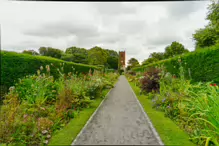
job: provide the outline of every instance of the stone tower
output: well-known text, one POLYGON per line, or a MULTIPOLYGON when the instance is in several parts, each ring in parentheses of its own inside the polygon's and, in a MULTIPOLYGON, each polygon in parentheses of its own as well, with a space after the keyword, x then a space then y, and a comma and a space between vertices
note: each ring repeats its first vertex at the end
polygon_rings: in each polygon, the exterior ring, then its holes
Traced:
POLYGON ((125 51, 119 51, 119 68, 125 70, 125 51))

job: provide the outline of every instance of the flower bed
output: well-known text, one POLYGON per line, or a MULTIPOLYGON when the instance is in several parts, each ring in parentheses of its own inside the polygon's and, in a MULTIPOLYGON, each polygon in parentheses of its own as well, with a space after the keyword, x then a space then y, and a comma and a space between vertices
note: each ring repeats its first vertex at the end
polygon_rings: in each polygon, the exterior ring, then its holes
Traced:
POLYGON ((95 99, 103 97, 103 90, 108 89, 113 87, 113 83, 117 80, 119 74, 112 73, 106 74, 96 71, 93 74, 90 72, 87 74, 76 75, 70 72, 67 76, 63 72, 63 68, 58 69, 60 76, 58 79, 54 80, 53 76, 50 75, 50 66, 46 66, 46 68, 41 67, 37 72, 37 75, 33 75, 27 76, 19 81, 15 86, 10 88, 10 92, 6 95, 1 108, 0 115, 0 143, 4 143, 8 144, 11 143, 15 144, 36 145, 48 144, 52 134, 57 130, 62 128, 73 118, 80 113, 81 109, 89 107, 91 102, 95 102, 95 99), (46 73, 40 73, 45 72, 46 69, 46 73))
MULTIPOLYGON (((164 112, 166 117, 168 117, 172 120, 182 129, 190 136, 190 140, 196 144, 205 146, 212 145, 218 146, 219 144, 219 88, 217 84, 212 82, 202 83, 201 82, 197 83, 191 84, 190 80, 186 80, 184 77, 184 71, 181 65, 182 62, 180 62, 179 77, 174 76, 169 73, 165 72, 163 68, 160 74, 159 86, 154 86, 155 90, 148 92, 145 87, 153 86, 152 81, 156 79, 152 73, 148 76, 142 76, 144 82, 139 82, 143 80, 140 79, 129 75, 127 75, 128 79, 133 82, 138 82, 139 86, 143 91, 142 92, 146 93, 147 97, 151 99, 153 103, 153 107, 158 110, 164 112)), ((148 75, 147 71, 144 75, 148 75)))

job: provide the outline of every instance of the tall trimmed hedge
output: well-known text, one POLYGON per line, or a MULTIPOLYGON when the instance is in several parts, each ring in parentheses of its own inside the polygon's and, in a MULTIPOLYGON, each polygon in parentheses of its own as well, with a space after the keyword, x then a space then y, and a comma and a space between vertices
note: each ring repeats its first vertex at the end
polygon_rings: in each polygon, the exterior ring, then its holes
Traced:
POLYGON ((210 47, 206 48, 201 49, 203 50, 192 52, 190 53, 165 60, 162 60, 158 62, 150 64, 146 66, 142 66, 137 68, 133 68, 132 70, 142 72, 148 69, 148 68, 163 65, 166 67, 167 71, 178 76, 179 74, 179 57, 180 57, 182 61, 181 63, 184 69, 185 78, 190 79, 189 73, 189 69, 191 75, 192 81, 202 81, 204 82, 209 81, 213 81, 217 83, 219 83, 219 44, 215 46, 210 47))
POLYGON ((57 68, 60 68, 60 63, 64 63, 64 73, 73 72, 72 67, 75 69, 74 73, 85 73, 89 72, 90 68, 93 72, 93 70, 99 70, 99 67, 81 64, 76 63, 68 62, 50 57, 40 56, 34 56, 27 54, 16 53, 16 52, 1 51, 1 87, 3 86, 8 88, 9 87, 13 85, 18 79, 23 77, 27 75, 36 74, 38 69, 42 66, 43 66, 45 71, 45 65, 50 65, 50 73, 56 78, 59 76, 59 72, 58 72, 57 68), (51 66, 52 62, 53 66, 51 66))

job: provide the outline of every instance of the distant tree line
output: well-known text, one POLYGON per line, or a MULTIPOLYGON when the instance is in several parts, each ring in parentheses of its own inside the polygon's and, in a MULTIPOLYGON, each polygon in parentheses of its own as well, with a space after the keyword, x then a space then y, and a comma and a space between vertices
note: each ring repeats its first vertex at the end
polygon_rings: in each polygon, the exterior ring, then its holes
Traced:
POLYGON ((66 61, 78 63, 93 65, 102 65, 110 69, 117 69, 118 67, 118 56, 119 58, 118 52, 108 49, 104 49, 100 47, 96 46, 90 49, 81 48, 73 46, 68 48, 64 51, 55 48, 47 47, 40 47, 39 49, 39 53, 33 50, 25 50, 22 52, 27 54, 34 55, 38 55, 47 56, 59 59, 66 61))

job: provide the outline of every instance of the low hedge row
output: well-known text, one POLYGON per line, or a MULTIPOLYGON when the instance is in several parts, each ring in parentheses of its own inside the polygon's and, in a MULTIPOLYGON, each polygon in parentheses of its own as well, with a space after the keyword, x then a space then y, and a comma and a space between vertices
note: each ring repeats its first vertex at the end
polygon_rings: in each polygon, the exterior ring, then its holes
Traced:
POLYGON ((141 72, 145 71, 149 68, 164 65, 162 66, 166 67, 167 71, 178 76, 179 76, 179 66, 180 68, 179 58, 180 56, 182 67, 183 65, 184 70, 184 74, 186 79, 190 79, 191 76, 192 81, 198 82, 199 81, 204 81, 202 82, 210 81, 214 81, 215 83, 219 83, 219 45, 215 45, 215 46, 204 48, 202 50, 189 53, 184 55, 178 56, 169 59, 158 61, 160 62, 153 63, 146 66, 137 67, 132 69, 134 71, 141 72), (189 74, 190 71, 190 76, 189 74))
POLYGON ((99 70, 99 67, 88 65, 81 64, 70 62, 65 62, 65 61, 49 57, 41 56, 34 56, 27 54, 16 53, 16 52, 1 51, 1 87, 5 87, 7 88, 13 85, 18 79, 31 74, 36 74, 38 69, 42 66, 44 67, 44 73, 45 71, 45 67, 46 65, 50 65, 50 74, 54 76, 54 78, 56 78, 60 75, 57 69, 58 68, 60 68, 60 64, 64 64, 64 73, 72 72, 79 73, 85 73, 89 72, 90 68, 93 72, 93 70, 99 70), (51 63, 52 64, 54 65, 52 67, 51 63), (74 72, 73 70, 74 67, 74 72))

